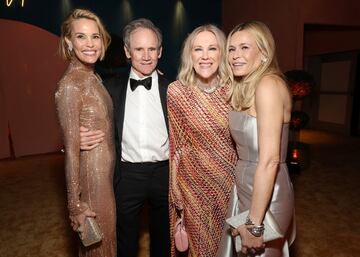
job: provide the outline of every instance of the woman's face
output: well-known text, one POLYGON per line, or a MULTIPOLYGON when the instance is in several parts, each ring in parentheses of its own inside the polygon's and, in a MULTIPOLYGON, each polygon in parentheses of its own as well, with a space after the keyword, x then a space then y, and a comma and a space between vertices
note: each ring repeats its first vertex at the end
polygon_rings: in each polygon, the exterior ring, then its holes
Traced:
POLYGON ((220 49, 218 42, 215 36, 212 32, 206 31, 201 32, 195 37, 191 51, 191 56, 193 64, 194 69, 197 77, 199 79, 204 83, 209 83, 215 78, 216 78, 221 56, 220 49))
POLYGON ((246 30, 242 30, 236 32, 231 36, 228 49, 228 61, 232 69, 234 76, 245 76, 256 70, 261 65, 262 57, 264 60, 264 57, 256 43, 255 37, 251 33, 246 30))
POLYGON ((102 49, 102 42, 98 27, 96 22, 92 20, 84 18, 82 18, 72 22, 71 27, 71 35, 69 39, 67 37, 66 40, 67 44, 72 47, 75 55, 81 62, 87 65, 93 65, 97 61, 101 54, 102 49))

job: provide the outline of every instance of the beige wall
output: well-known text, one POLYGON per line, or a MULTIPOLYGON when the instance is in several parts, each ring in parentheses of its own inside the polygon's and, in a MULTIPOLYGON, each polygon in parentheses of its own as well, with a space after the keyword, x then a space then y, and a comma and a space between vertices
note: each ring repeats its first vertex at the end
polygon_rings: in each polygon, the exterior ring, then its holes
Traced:
MULTIPOLYGON (((234 25, 241 22, 249 20, 260 20, 268 24, 274 35, 277 45, 279 63, 284 71, 297 68, 299 69, 303 68, 304 48, 304 24, 314 24, 352 26, 360 26, 360 1, 356 0, 335 1, 323 0, 272 0, 274 1, 262 0, 245 1, 241 0, 225 0, 223 3, 223 27, 225 32, 229 32, 234 25)), ((339 40, 343 40, 348 42, 342 47, 338 48, 339 41, 336 40, 321 42, 327 49, 337 52, 339 48, 342 51, 351 50, 360 48, 356 43, 359 39, 359 33, 345 35, 348 37, 339 40)), ((311 48, 305 50, 315 54, 315 50, 311 49, 313 43, 318 49, 319 45, 312 42, 306 46, 311 48)))

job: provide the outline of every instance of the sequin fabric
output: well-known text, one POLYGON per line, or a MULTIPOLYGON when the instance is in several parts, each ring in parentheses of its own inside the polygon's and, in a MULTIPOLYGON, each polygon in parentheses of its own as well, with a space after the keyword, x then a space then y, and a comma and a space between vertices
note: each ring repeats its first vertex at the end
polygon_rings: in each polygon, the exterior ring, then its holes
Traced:
POLYGON ((177 218, 176 208, 184 207, 184 216, 186 229, 189 237, 189 249, 188 256, 195 257, 215 257, 219 245, 224 224, 226 212, 231 190, 234 182, 234 169, 237 159, 236 154, 229 130, 228 117, 230 107, 225 100, 226 89, 222 86, 211 93, 207 93, 196 87, 188 86, 183 86, 180 82, 176 81, 169 86, 168 93, 168 105, 170 136, 170 209, 171 233, 172 242, 171 249, 171 257, 183 256, 174 249, 173 230, 177 218))
POLYGON ((112 101, 108 93, 102 84, 101 80, 94 72, 93 68, 85 66, 75 58, 73 58, 67 70, 58 84, 57 90, 55 94, 55 99, 59 121, 63 134, 63 140, 65 148, 65 169, 67 188, 68 209, 70 215, 76 215, 82 212, 88 207, 96 213, 96 219, 103 234, 103 239, 100 243, 84 248, 80 242, 79 256, 94 257, 112 257, 116 255, 116 224, 115 201, 112 182, 114 169, 115 155, 113 133, 113 110, 112 101), (105 134, 104 141, 94 149, 89 151, 80 151, 80 142, 79 127, 83 126, 93 130, 102 130, 105 134))

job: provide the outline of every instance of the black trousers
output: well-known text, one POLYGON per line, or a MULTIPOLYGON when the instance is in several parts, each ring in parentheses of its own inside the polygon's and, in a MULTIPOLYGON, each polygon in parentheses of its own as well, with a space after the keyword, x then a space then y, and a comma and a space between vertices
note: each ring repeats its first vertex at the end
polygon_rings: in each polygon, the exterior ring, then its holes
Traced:
POLYGON ((117 257, 137 257, 140 226, 140 215, 145 203, 148 202, 149 212, 150 252, 150 257, 166 257, 170 256, 169 208, 168 203, 169 173, 169 161, 159 161, 161 162, 139 163, 133 163, 121 162, 116 172, 120 172, 120 175, 114 185, 117 215, 117 257))

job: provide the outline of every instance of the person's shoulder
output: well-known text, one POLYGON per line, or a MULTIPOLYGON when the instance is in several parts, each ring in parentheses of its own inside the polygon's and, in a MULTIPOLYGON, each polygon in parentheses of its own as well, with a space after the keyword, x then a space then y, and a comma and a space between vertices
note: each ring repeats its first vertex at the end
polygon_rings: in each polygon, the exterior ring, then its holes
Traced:
POLYGON ((117 81, 128 80, 129 74, 130 73, 120 72, 122 73, 117 73, 111 76, 104 79, 104 83, 111 83, 117 81))
POLYGON ((157 68, 156 73, 157 73, 159 86, 166 87, 168 87, 171 82, 166 76, 166 75, 159 70, 157 68))
POLYGON ((258 92, 269 93, 272 91, 279 91, 283 90, 287 88, 287 86, 285 82, 282 77, 276 74, 267 74, 261 78, 256 88, 257 93, 258 92))
POLYGON ((66 72, 58 83, 58 87, 57 91, 66 90, 81 90, 84 86, 84 81, 89 78, 89 74, 83 71, 79 70, 72 70, 66 72))
POLYGON ((169 86, 167 92, 167 98, 168 106, 171 107, 178 106, 175 108, 183 108, 183 106, 186 106, 189 100, 190 95, 191 97, 191 92, 189 87, 184 85, 178 80, 176 80, 169 84, 169 86))
POLYGON ((289 89, 286 83, 281 76, 274 74, 269 74, 271 75, 266 75, 262 78, 257 86, 255 93, 255 98, 259 100, 258 103, 272 102, 280 104, 282 103, 282 104, 291 102, 291 97, 289 89))
POLYGON ((129 71, 123 71, 119 72, 116 72, 118 73, 111 75, 113 76, 108 77, 103 81, 104 85, 108 88, 114 87, 118 87, 119 85, 126 84, 128 80, 129 76, 129 71))
POLYGON ((177 80, 170 83, 168 89, 168 94, 176 95, 183 94, 187 91, 188 87, 184 85, 178 80, 177 80))
POLYGON ((170 84, 167 91, 167 97, 171 102, 171 99, 173 99, 177 101, 177 102, 186 101, 188 97, 190 94, 190 90, 188 86, 186 86, 183 84, 178 80, 171 82, 170 84), (180 100, 181 99, 183 100, 180 100))

